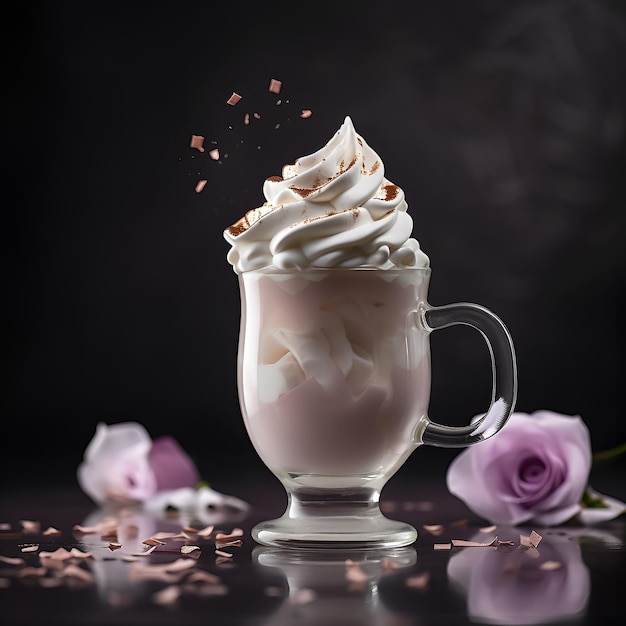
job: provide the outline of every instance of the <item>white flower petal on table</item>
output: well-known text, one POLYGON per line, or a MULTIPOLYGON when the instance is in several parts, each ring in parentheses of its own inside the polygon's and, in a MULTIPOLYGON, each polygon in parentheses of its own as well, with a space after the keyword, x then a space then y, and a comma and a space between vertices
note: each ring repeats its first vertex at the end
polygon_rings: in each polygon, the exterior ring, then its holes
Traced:
POLYGON ((602 500, 608 507, 582 507, 578 516, 579 521, 585 525, 593 525, 611 520, 626 512, 626 503, 611 497, 603 495, 589 487, 587 491, 593 498, 602 500))
POLYGON ((145 502, 145 509, 150 512, 159 513, 165 512, 168 508, 173 507, 182 513, 192 513, 202 514, 213 508, 218 509, 231 508, 243 512, 248 510, 249 506, 246 502, 235 497, 222 494, 206 486, 199 489, 189 488, 183 488, 170 491, 160 492, 145 502))

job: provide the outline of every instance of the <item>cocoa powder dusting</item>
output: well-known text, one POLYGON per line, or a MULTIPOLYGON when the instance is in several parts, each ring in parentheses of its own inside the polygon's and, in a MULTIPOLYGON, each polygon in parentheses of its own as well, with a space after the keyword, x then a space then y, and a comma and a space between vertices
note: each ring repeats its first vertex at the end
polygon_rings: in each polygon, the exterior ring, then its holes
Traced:
POLYGON ((384 191, 385 195, 385 201, 390 201, 394 199, 398 196, 399 188, 395 184, 390 184, 382 187, 382 191, 384 191))
POLYGON ((371 175, 375 173, 380 167, 381 165, 381 163, 378 159, 372 166, 369 171, 368 173, 371 175))
POLYGON ((250 219, 249 221, 247 212, 243 217, 226 229, 228 233, 235 237, 241 234, 250 228, 251 224, 250 219))

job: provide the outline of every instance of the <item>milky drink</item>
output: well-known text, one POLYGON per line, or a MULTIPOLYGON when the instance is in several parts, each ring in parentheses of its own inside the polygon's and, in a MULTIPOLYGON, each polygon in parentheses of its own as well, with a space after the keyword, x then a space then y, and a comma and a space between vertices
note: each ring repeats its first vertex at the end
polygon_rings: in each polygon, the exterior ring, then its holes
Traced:
POLYGON ((426 415, 430 388, 428 334, 418 327, 416 310, 426 299, 429 270, 402 269, 384 270, 304 270, 296 275, 273 270, 250 271, 239 276, 246 294, 239 355, 240 397, 247 430, 261 458, 274 472, 310 485, 353 484, 390 474, 401 464, 419 439, 415 432, 421 417, 426 415), (348 482, 340 477, 353 476, 348 482))

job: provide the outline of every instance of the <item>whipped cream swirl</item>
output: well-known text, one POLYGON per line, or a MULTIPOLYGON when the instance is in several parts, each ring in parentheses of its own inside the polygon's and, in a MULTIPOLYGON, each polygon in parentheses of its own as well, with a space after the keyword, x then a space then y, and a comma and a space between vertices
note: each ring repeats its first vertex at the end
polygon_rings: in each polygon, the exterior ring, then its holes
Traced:
POLYGON ((385 178, 382 160, 355 130, 350 117, 346 117, 344 123, 329 142, 320 150, 283 167, 281 176, 270 177, 264 182, 263 191, 266 201, 261 207, 248 211, 242 218, 224 231, 224 237, 232 245, 227 258, 237 273, 268 267, 284 269, 373 267, 384 269, 399 267, 428 267, 430 261, 411 234, 413 225, 402 189, 385 178))

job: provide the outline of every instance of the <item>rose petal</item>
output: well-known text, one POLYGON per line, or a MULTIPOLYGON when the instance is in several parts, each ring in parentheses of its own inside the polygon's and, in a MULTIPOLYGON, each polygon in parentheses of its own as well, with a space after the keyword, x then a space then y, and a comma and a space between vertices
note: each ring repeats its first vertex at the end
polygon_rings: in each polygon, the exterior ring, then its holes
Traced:
POLYGON ((194 486, 200 481, 200 476, 195 464, 174 438, 169 436, 164 436, 154 439, 149 455, 149 461, 156 480, 157 491, 162 491, 194 486))
MULTIPOLYGON (((514 503, 501 500, 494 496, 492 487, 486 483, 484 471, 480 469, 481 458, 473 453, 473 448, 467 448, 452 461, 447 473, 447 487, 451 494, 459 498, 475 513, 484 518, 497 523, 516 525, 524 523, 531 518, 531 514, 522 507, 514 503)), ((493 439, 489 439, 476 446, 487 446, 493 439)), ((496 436, 501 436, 502 432, 496 436)))

